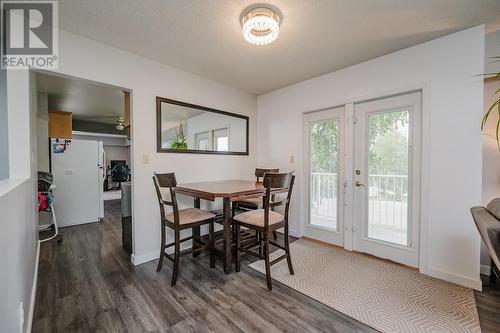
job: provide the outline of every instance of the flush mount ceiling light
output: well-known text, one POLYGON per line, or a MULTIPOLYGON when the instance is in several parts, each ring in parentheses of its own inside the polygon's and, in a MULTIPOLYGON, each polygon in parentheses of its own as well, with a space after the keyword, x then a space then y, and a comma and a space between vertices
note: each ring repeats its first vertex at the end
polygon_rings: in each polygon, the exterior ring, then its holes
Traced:
POLYGON ((116 125, 115 127, 116 129, 121 131, 122 130, 125 128, 125 121, 123 117, 118 117, 120 118, 116 119, 116 125))
POLYGON ((266 45, 271 43, 278 38, 279 32, 280 17, 274 10, 264 7, 257 7, 243 13, 241 20, 242 28, 242 33, 246 41, 255 45, 266 45))

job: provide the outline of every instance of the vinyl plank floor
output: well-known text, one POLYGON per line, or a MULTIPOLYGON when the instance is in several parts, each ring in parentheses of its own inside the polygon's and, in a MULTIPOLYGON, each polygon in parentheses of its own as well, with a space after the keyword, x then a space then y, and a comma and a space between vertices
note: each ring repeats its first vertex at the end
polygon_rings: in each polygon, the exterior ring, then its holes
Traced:
MULTIPOLYGON (((121 221, 120 200, 105 202, 105 217, 103 222, 61 229, 64 241, 43 243, 41 248, 33 331, 38 332, 359 332, 375 332, 375 330, 273 280, 273 291, 268 293, 264 276, 246 266, 256 258, 243 257, 241 273, 223 274, 221 260, 217 260, 216 269, 210 269, 207 254, 194 259, 189 256, 181 257, 180 274, 176 287, 170 287, 171 263, 166 259, 162 272, 156 274, 156 260, 134 267, 121 246, 121 221)), ((475 293, 483 332, 500 332, 500 292, 491 287, 486 287, 483 293, 475 293)))

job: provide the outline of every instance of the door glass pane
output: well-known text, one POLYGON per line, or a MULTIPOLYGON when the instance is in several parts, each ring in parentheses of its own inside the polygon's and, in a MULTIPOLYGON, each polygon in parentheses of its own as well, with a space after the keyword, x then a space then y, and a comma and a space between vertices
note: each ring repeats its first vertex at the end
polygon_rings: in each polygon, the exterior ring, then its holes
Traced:
POLYGON ((409 110, 381 113, 368 116, 368 140, 367 144, 368 150, 368 209, 367 220, 368 224, 367 235, 370 238, 408 246, 408 201, 409 149, 409 110))
POLYGON ((310 195, 310 224, 338 230, 337 216, 338 208, 338 177, 339 163, 338 130, 339 124, 338 120, 332 119, 320 121, 311 122, 309 126, 309 135, 310 187, 309 191, 310 195))

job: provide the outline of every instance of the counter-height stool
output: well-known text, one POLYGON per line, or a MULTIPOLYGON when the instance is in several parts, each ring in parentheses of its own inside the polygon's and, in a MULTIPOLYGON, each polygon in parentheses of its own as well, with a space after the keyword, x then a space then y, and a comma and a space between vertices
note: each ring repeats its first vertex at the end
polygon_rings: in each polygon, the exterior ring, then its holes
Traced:
MULTIPOLYGON (((243 210, 251 210, 258 209, 263 207, 263 197, 259 198, 253 198, 243 199, 233 202, 233 208, 243 210)), ((265 173, 280 173, 278 168, 255 168, 256 183, 261 183, 265 173)))
MULTIPOLYGON (((258 197, 256 198, 250 198, 246 199, 244 198, 240 200, 236 201, 232 203, 232 212, 234 216, 239 212, 258 209, 263 207, 263 197, 258 197)), ((279 173, 279 168, 256 168, 255 171, 256 183, 262 183, 262 179, 266 173, 279 173)), ((276 231, 273 231, 273 237, 276 241, 277 237, 276 231)), ((260 234, 256 231, 256 239, 259 240, 260 234)))
POLYGON ((210 267, 215 268, 214 237, 214 222, 215 214, 198 208, 178 209, 176 194, 176 190, 177 182, 174 173, 158 174, 154 173, 153 180, 160 208, 161 222, 161 237, 159 261, 158 260, 157 272, 161 272, 164 256, 173 262, 173 269, 171 285, 175 286, 178 274, 180 256, 193 253, 197 253, 207 249, 210 251, 210 267), (180 231, 186 229, 197 227, 205 224, 209 224, 209 243, 202 245, 195 245, 194 236, 187 237, 182 239, 180 237, 180 231), (180 244, 184 242, 193 239, 193 247, 189 250, 180 252, 180 244), (166 228, 168 227, 174 231, 174 242, 166 244, 166 228), (165 200, 161 189, 168 189, 169 200, 165 200), (166 249, 173 246, 174 248, 174 255, 172 256, 166 253, 166 249), (172 212, 166 214, 165 206, 172 206, 172 212))
POLYGON ((236 271, 240 271, 240 251, 257 257, 265 261, 267 284, 269 290, 272 290, 270 270, 270 266, 284 259, 288 260, 287 261, 290 274, 294 274, 289 247, 289 225, 288 221, 290 201, 294 183, 295 176, 290 173, 266 173, 264 177, 263 184, 266 190, 266 193, 263 199, 263 209, 250 210, 232 217, 236 227, 236 271), (264 244, 264 253, 258 253, 252 250, 257 244, 241 245, 240 226, 262 233, 264 239, 259 239, 259 250, 263 241, 264 244), (280 228, 284 228, 284 244, 279 244, 270 239, 271 233, 280 228), (271 244, 285 251, 285 254, 271 261, 269 257, 271 244), (276 199, 276 202, 272 199, 277 191, 286 193, 286 197, 282 200, 276 199), (284 215, 278 213, 272 210, 275 207, 284 205, 284 215))

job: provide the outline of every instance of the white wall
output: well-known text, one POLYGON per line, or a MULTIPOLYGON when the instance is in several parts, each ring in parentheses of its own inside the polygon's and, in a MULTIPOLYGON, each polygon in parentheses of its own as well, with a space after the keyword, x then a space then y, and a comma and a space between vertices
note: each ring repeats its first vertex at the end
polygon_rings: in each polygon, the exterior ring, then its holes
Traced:
POLYGON ((48 95, 45 93, 38 93, 38 105, 36 118, 37 124, 37 150, 38 170, 49 172, 49 152, 48 129, 48 95))
MULTIPOLYGON (((256 162, 256 100, 255 96, 155 62, 134 55, 61 30, 59 37, 59 73, 96 81, 132 90, 132 143, 133 199, 134 262, 139 263, 156 258, 159 252, 159 212, 151 178, 154 171, 159 172, 175 172, 179 183, 220 179, 243 178, 252 179, 256 162), (156 95, 172 99, 246 115, 250 117, 250 156, 234 156, 156 153, 156 95), (149 157, 150 164, 143 164, 143 155, 149 157)), ((186 199, 183 203, 192 205, 192 199, 186 199)))
POLYGON ((0 265, 4 268, 0 269, 0 279, 1 283, 0 290, 0 332, 20 332, 23 326, 23 333, 28 326, 30 313, 30 305, 32 292, 35 287, 34 279, 37 257, 37 242, 38 236, 35 231, 33 220, 33 211, 25 207, 32 207, 32 180, 6 180, 0 181, 0 187, 4 191, 0 191, 0 209, 2 216, 0 220, 0 257, 0 265), (20 313, 21 301, 24 314, 21 324, 20 313))
POLYGON ((294 194, 291 216, 291 230, 300 234, 304 206, 302 182, 302 113, 417 89, 423 89, 422 170, 421 247, 420 270, 427 274, 476 288, 481 288, 479 273, 480 239, 470 215, 469 208, 481 203, 481 134, 479 127, 483 106, 483 83, 480 77, 475 76, 483 71, 484 61, 484 26, 478 26, 338 71, 280 89, 258 97, 258 164, 296 170, 298 185, 294 194), (297 163, 291 164, 290 156, 295 156, 297 163))
POLYGON ((7 87, 8 127, 9 131, 8 135, 9 147, 9 174, 10 178, 19 179, 25 179, 31 176, 30 166, 32 157, 30 153, 31 149, 30 126, 30 96, 29 92, 30 82, 30 76, 28 72, 23 70, 9 70, 7 73, 7 87))
POLYGON ((37 107, 36 84, 34 76, 25 71, 15 71, 8 71, 7 80, 7 92, 9 140, 9 158, 10 178, 0 182, 0 211, 2 215, 0 222, 0 264, 1 268, 0 273, 0 332, 31 332, 31 327, 36 287, 36 277, 38 258, 37 210, 36 189, 37 152, 36 137, 36 113, 37 107))

